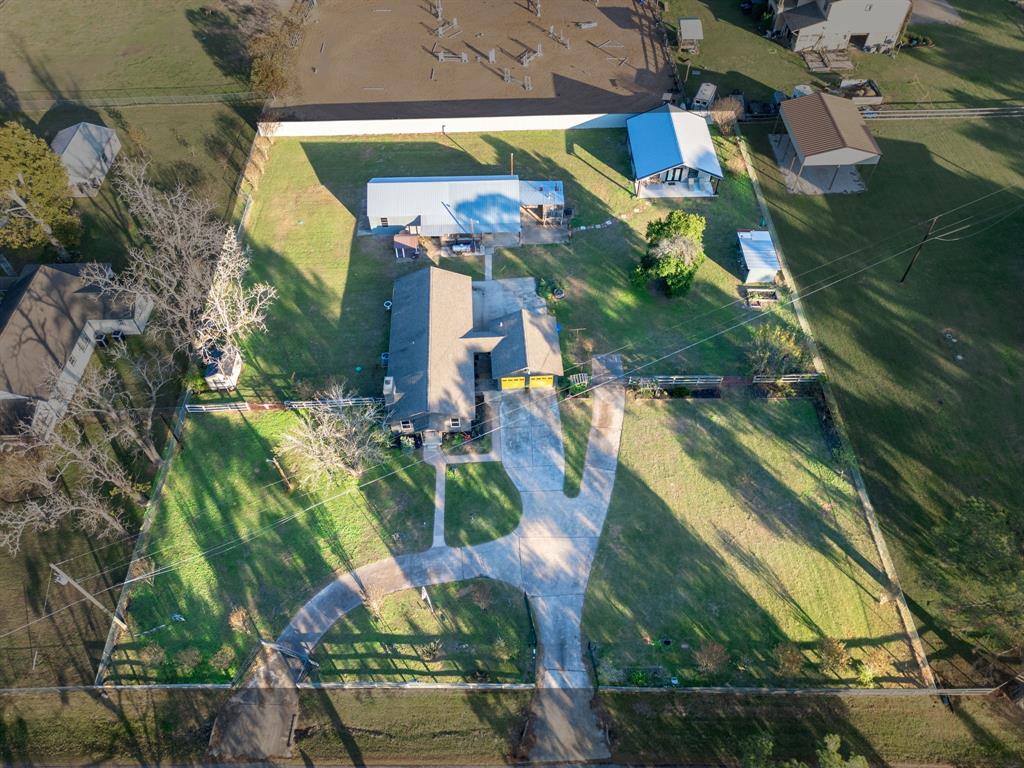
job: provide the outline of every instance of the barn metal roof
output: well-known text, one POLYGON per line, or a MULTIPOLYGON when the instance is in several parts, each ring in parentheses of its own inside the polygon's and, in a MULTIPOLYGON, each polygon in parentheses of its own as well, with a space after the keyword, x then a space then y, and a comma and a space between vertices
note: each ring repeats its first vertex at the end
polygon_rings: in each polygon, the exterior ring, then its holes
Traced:
POLYGON ((702 23, 700 19, 695 17, 687 17, 678 19, 678 38, 681 40, 703 40, 704 38, 702 23))
POLYGON ((681 109, 671 104, 666 104, 652 110, 630 117, 626 123, 636 179, 642 179, 681 165, 706 172, 720 179, 723 174, 706 121, 702 116, 681 109))
POLYGON ((748 269, 747 282, 772 282, 781 268, 771 234, 767 231, 753 230, 739 230, 737 234, 744 261, 748 269))
POLYGON ((521 231, 520 214, 520 181, 516 175, 500 176, 402 177, 375 178, 370 180, 367 186, 367 212, 371 221, 381 218, 400 220, 418 217, 421 235, 432 236, 472 233, 517 233, 521 231))
POLYGON ((842 149, 853 149, 877 157, 881 157, 881 151, 855 104, 847 99, 820 92, 781 102, 781 113, 791 138, 800 156, 806 158, 842 149))
POLYGON ((520 203, 524 206, 554 205, 559 206, 564 205, 564 197, 563 182, 556 180, 522 180, 520 184, 520 203))

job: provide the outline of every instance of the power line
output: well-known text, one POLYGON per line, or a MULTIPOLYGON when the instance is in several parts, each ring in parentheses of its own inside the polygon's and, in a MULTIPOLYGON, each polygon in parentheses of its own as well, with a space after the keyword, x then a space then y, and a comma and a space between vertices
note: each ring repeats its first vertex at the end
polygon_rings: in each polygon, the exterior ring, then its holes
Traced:
MULTIPOLYGON (((917 227, 916 223, 903 228, 897 232, 882 239, 866 245, 806 270, 795 277, 805 276, 821 269, 839 262, 875 246, 895 239, 896 235, 917 227)), ((743 302, 743 299, 738 299, 708 310, 698 315, 689 317, 680 322, 651 332, 644 337, 646 339, 655 338, 669 333, 685 325, 692 325, 695 321, 743 302)), ((948 210, 938 216, 943 216, 963 209, 1007 190, 1010 188, 1005 187, 948 210)), ((130 564, 131 558, 114 564, 98 572, 82 577, 83 581, 103 576, 130 564)), ((614 354, 635 346, 639 341, 633 338, 619 347, 602 354, 614 354)), ((968 216, 946 226, 950 229, 946 234, 962 231, 965 227, 952 229, 969 220, 975 216, 968 216)), ((142 554, 146 557, 151 557, 163 552, 176 548, 176 544, 168 546, 142 554)), ((135 538, 137 534, 103 545, 100 549, 108 548, 128 539, 135 538)), ((81 554, 60 562, 63 564, 94 553, 100 550, 94 550, 90 552, 81 554)), ((206 532, 222 529, 228 527, 228 522, 217 526, 212 526, 202 529, 206 532)), ((570 385, 555 390, 552 397, 556 397, 570 390, 570 385)), ((260 486, 261 490, 280 484, 284 481, 280 479, 260 486)), ((569 369, 582 367, 588 363, 593 362, 594 357, 573 366, 569 369)), ((372 471, 391 464, 389 462, 382 462, 368 470, 372 471)), ((399 470, 414 466, 421 463, 421 459, 405 465, 399 470)), ((825 277, 809 284, 806 288, 813 288, 817 283, 830 278, 825 277)), ((1019 206, 1012 209, 1004 218, 1019 210, 1019 206)), ((716 333, 708 337, 708 341, 720 335, 716 333)), ((977 223, 982 223, 994 217, 989 216, 977 223)), ((491 430, 482 433, 479 437, 490 434, 491 430)), ((495 420, 491 418, 484 421, 485 424, 495 420)), ((786 306, 789 302, 780 302, 781 306, 786 306)), ((938 217, 934 217, 930 220, 934 223, 938 217)), ((938 235, 931 239, 939 239, 938 235)), ((968 223, 967 227, 974 226, 968 223)), ((911 246, 903 251, 910 250, 911 246)))

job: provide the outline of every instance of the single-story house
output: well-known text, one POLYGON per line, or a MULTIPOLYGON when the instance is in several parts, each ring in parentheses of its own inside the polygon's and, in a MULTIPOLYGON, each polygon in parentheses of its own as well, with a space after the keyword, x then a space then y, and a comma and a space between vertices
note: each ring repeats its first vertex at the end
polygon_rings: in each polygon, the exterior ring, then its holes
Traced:
POLYGON ((646 112, 635 115, 626 121, 635 192, 638 197, 708 197, 716 195, 723 173, 706 120, 698 114, 681 109, 671 104, 665 104, 646 112))
POLYGON ((888 52, 897 46, 910 17, 912 9, 912 0, 769 0, 769 12, 773 14, 772 31, 795 51, 812 50, 832 51, 845 49, 852 45, 868 52, 888 52))
POLYGON ((678 19, 677 35, 678 45, 681 51, 698 52, 700 43, 704 38, 704 34, 701 19, 694 17, 687 17, 678 19))
POLYGON ((744 281, 745 285, 760 284, 773 284, 781 268, 776 250, 771 235, 768 231, 753 230, 739 230, 737 234, 744 266, 746 270, 744 281))
POLYGON ((471 277, 431 266, 411 273, 395 280, 391 309, 391 336, 383 389, 388 425, 399 434, 436 433, 468 430, 475 416, 477 369, 490 370, 491 379, 499 388, 550 387, 563 372, 556 320, 545 312, 522 309, 487 322, 478 327, 474 326, 473 285, 471 277), (489 365, 482 364, 485 355, 489 365))
POLYGON ((83 264, 27 265, 18 277, 0 279, 0 436, 17 435, 27 423, 34 432, 46 433, 60 419, 71 399, 94 350, 98 337, 139 334, 144 330, 151 308, 148 303, 130 304, 102 293, 83 276, 83 264))
POLYGON ((121 144, 115 131, 104 126, 82 122, 57 132, 50 148, 58 155, 66 170, 72 195, 78 197, 95 196, 98 191, 121 148, 121 144))
POLYGON ((857 107, 848 99, 824 93, 816 93, 781 102, 780 117, 786 128, 792 156, 788 164, 788 170, 797 172, 797 178, 801 177, 806 169, 817 169, 823 178, 818 184, 826 191, 832 190, 840 170, 858 165, 877 165, 882 153, 857 107))

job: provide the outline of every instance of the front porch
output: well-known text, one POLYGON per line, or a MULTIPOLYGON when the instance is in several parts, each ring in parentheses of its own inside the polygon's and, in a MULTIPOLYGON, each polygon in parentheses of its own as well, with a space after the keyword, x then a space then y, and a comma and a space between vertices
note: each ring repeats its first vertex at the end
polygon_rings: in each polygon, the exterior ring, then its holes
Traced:
POLYGON ((689 184, 689 180, 670 182, 657 182, 641 183, 637 185, 637 197, 650 199, 661 198, 700 198, 715 197, 717 192, 710 182, 689 184))

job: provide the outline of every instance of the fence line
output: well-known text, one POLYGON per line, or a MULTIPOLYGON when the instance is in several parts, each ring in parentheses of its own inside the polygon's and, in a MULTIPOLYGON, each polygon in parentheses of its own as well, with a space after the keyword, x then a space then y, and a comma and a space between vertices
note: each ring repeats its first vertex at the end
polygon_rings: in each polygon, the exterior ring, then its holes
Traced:
POLYGON ((284 401, 284 407, 291 410, 321 408, 326 408, 347 407, 361 405, 375 405, 384 403, 383 398, 371 397, 348 397, 350 398, 330 399, 323 399, 294 401, 288 400, 284 401))
POLYGON ((818 381, 821 377, 820 373, 814 372, 812 373, 788 374, 779 376, 771 375, 756 375, 752 377, 751 384, 788 384, 811 383, 818 381))
POLYGON ((262 103, 266 98, 257 92, 248 91, 244 92, 201 94, 128 95, 114 96, 97 96, 53 97, 42 99, 18 100, 18 107, 23 110, 39 110, 48 109, 59 104, 70 104, 93 107, 153 106, 191 104, 215 104, 262 103))
MULTIPOLYGON (((148 542, 148 536, 170 467, 178 448, 190 394, 187 389, 182 397, 172 424, 171 431, 163 452, 160 465, 145 512, 143 521, 136 539, 126 574, 126 582, 148 542)), ((97 686, 102 685, 103 679, 122 631, 117 622, 112 620, 97 669, 95 680, 97 686)), ((114 614, 120 621, 126 621, 128 596, 130 592, 130 586, 122 585, 114 614)))
POLYGON ((654 375, 638 377, 626 377, 626 386, 641 386, 646 385, 699 387, 708 386, 718 387, 722 384, 724 377, 716 375, 654 375))
POLYGON ((222 412, 246 412, 250 410, 250 404, 243 400, 224 403, 198 404, 190 404, 186 406, 186 411, 190 414, 199 413, 222 412))
POLYGON ((601 687, 602 692, 631 693, 690 693, 759 696, 846 696, 869 697, 933 697, 942 696, 965 697, 986 697, 998 693, 1001 688, 936 688, 932 687, 908 688, 789 688, 710 686, 649 687, 617 686, 606 685, 601 687))

